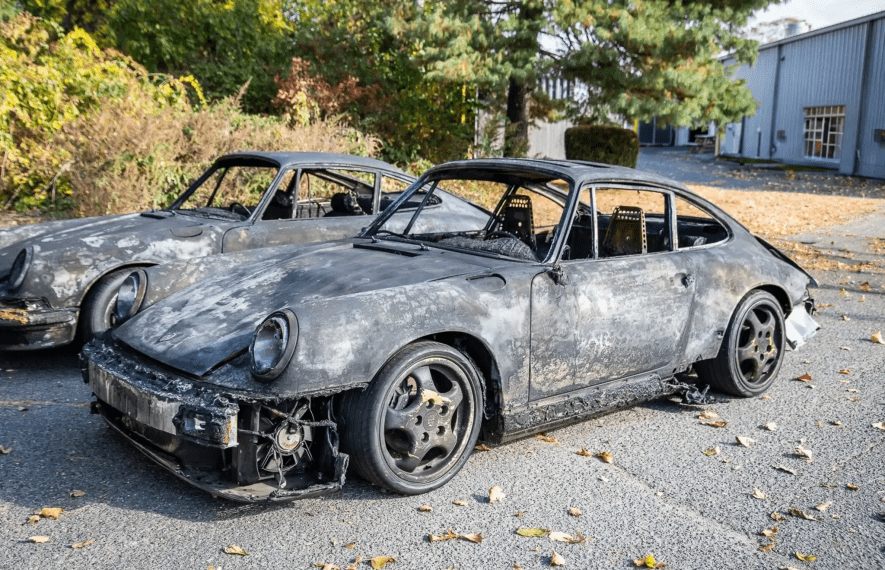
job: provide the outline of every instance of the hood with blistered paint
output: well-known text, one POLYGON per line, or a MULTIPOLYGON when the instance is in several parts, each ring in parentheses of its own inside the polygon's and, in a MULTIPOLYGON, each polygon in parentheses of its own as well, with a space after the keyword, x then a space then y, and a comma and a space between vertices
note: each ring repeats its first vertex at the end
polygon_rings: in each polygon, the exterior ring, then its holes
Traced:
POLYGON ((46 298, 54 307, 80 303, 83 293, 93 281, 111 269, 124 264, 139 263, 151 264, 183 258, 209 255, 218 251, 224 229, 217 227, 217 219, 212 226, 199 217, 163 212, 142 214, 128 214, 49 223, 4 230, 2 243, 12 242, 0 249, 0 275, 9 270, 16 256, 25 246, 33 249, 33 259, 24 284, 14 293, 21 298, 46 298))
POLYGON ((299 304, 399 287, 403 287, 481 271, 502 264, 501 260, 437 249, 422 250, 418 245, 389 242, 371 243, 363 238, 341 242, 337 247, 314 248, 297 256, 274 256, 230 272, 222 278, 210 278, 173 295, 142 312, 116 329, 114 335, 131 348, 181 371, 201 376, 248 348, 257 325, 273 311, 286 307, 292 308, 297 316, 299 304))

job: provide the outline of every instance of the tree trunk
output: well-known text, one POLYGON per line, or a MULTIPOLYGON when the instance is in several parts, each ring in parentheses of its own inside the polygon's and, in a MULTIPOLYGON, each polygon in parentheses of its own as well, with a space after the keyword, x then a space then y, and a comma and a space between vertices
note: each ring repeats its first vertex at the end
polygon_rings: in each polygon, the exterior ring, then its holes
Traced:
POLYGON ((505 137, 503 155, 509 157, 524 157, 528 151, 528 131, 529 121, 527 105, 528 93, 526 82, 520 82, 511 76, 509 82, 507 108, 507 123, 505 127, 505 137))

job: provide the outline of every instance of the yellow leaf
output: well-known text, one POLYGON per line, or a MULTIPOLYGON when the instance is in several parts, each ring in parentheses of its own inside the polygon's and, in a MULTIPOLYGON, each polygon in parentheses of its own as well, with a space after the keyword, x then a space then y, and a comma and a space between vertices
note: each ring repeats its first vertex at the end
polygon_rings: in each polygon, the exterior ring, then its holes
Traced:
POLYGON ((759 499, 763 499, 763 500, 767 498, 767 496, 765 493, 758 489, 754 488, 753 495, 754 498, 759 499))
POLYGON ((806 562, 810 562, 814 561, 817 557, 817 556, 808 555, 804 555, 798 552, 795 552, 795 554, 796 558, 802 561, 806 562))
POLYGON ((827 510, 832 504, 832 502, 825 502, 815 506, 815 509, 822 512, 827 510))
POLYGON ((658 568, 662 568, 667 565, 664 563, 657 562, 652 554, 650 554, 643 558, 633 560, 635 567, 658 568))
POLYGON ((577 454, 584 457, 591 457, 592 453, 584 447, 583 447, 578 451, 575 453, 577 454))
POLYGON ((489 503, 493 504, 502 500, 506 496, 500 486, 496 485, 491 487, 488 494, 489 498, 489 503))
POLYGON ((794 508, 790 508, 789 513, 794 516, 807 520, 818 520, 811 515, 810 515, 799 509, 794 508))
POLYGON ((418 507, 418 511, 421 512, 432 512, 433 510, 431 506, 427 505, 422 505, 418 507))
POLYGON ((536 438, 545 443, 552 444, 557 444, 558 440, 552 436, 548 436, 544 434, 539 434, 535 436, 537 437, 536 438))
POLYGON ((244 556, 248 556, 248 553, 241 547, 235 544, 233 544, 224 548, 223 551, 228 554, 233 555, 244 556))
POLYGON ((846 290, 843 288, 842 288, 839 293, 839 295, 844 296, 848 295, 847 294, 846 290))
POLYGON ((467 501, 463 500, 454 500, 453 503, 454 504, 458 506, 467 506, 467 501))
POLYGON ((810 374, 806 373, 796 378, 795 379, 795 380, 804 382, 808 382, 812 381, 812 378, 810 374))
POLYGON ((91 544, 95 542, 95 539, 90 539, 85 541, 77 543, 71 545, 71 548, 76 549, 80 549, 91 544))
POLYGON ((27 539, 33 543, 38 543, 40 544, 48 542, 51 538, 47 536, 33 536, 27 539))
POLYGON ((64 510, 61 508, 57 508, 43 507, 40 512, 39 515, 45 518, 51 518, 58 521, 60 515, 64 510))
POLYGON ((489 447, 485 444, 478 444, 473 448, 477 451, 489 451, 492 449, 489 447))
POLYGON ((428 539, 431 544, 435 542, 440 542, 462 538, 458 534, 451 531, 451 529, 447 529, 447 533, 438 535, 430 534, 428 535, 428 539))
POLYGON ((596 453, 596 457, 600 459, 604 462, 608 464, 612 464, 613 458, 612 454, 606 451, 596 453))
POLYGON ((776 526, 771 529, 766 529, 760 532, 763 536, 769 537, 773 536, 777 534, 779 530, 780 529, 776 526))
POLYGON ((877 332, 872 334, 870 338, 871 342, 885 345, 885 339, 883 339, 881 331, 877 331, 877 332))
POLYGON ((72 490, 69 495, 70 497, 74 497, 76 498, 84 496, 86 494, 84 491, 80 490, 72 490))
POLYGON ((384 568, 388 563, 392 563, 396 562, 395 558, 387 556, 377 556, 370 559, 370 563, 371 567, 375 570, 379 570, 384 568))
POLYGON ((848 369, 842 369, 838 372, 840 372, 840 374, 847 375, 851 374, 851 371, 848 369))
POLYGON ((574 507, 570 507, 568 511, 569 515, 573 516, 574 517, 580 517, 582 513, 581 513, 580 509, 574 507))
POLYGON ((550 533, 550 529, 538 528, 520 528, 515 532, 519 535, 525 537, 541 537, 546 536, 550 533))
POLYGON ((736 436, 736 440, 741 446, 750 448, 755 442, 751 438, 747 437, 740 436, 736 436))
POLYGON ((707 410, 698 415, 698 419, 703 419, 701 420, 710 419, 718 419, 719 417, 717 413, 715 411, 711 410, 707 410))
POLYGON ((564 558, 554 550, 553 550, 551 555, 550 566, 563 566, 567 563, 564 558))

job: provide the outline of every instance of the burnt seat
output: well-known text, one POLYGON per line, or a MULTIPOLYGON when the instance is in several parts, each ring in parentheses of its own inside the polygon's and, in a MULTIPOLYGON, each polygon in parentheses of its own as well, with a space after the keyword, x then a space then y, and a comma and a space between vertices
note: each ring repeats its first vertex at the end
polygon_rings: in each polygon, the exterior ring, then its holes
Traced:
POLYGON ((608 257, 643 254, 647 253, 647 240, 645 218, 642 208, 627 206, 617 206, 614 210, 604 238, 600 248, 602 256, 608 257))

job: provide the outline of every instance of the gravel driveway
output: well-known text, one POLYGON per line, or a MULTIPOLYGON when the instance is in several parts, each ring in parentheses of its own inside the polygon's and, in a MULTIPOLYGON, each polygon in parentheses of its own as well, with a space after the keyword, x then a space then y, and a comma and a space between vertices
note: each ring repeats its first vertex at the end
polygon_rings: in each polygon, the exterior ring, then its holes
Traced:
MULTIPOLYGON (((549 566, 554 548, 565 560, 565 568, 633 568, 633 560, 651 554, 672 569, 741 568, 884 568, 885 560, 885 432, 871 425, 885 421, 885 346, 870 342, 871 333, 885 329, 885 276, 831 272, 819 274, 821 287, 814 295, 826 307, 817 318, 823 328, 809 346, 788 354, 778 380, 765 397, 747 400, 721 398, 720 403, 696 408, 665 399, 549 433, 557 444, 533 438, 474 454, 460 475, 443 489, 418 497, 393 496, 352 477, 341 494, 273 507, 244 506, 219 500, 183 484, 148 461, 104 427, 98 416, 89 414, 90 393, 80 379, 75 352, 68 350, 0 355, 0 445, 13 450, 0 457, 0 568, 218 568, 309 569, 326 562, 344 568, 362 556, 358 569, 369 569, 368 558, 383 555, 395 557, 388 569, 436 569, 537 568, 549 566), (516 535, 516 529, 535 527, 588 537, 581 545, 516 535), (458 540, 430 544, 426 536, 447 531, 482 534, 481 544, 458 540), (33 527, 27 520, 44 507, 63 507, 59 520, 43 518, 33 527), (712 409, 728 424, 723 429, 703 425, 697 415, 712 409), (575 454, 583 447, 593 453, 611 452, 612 464, 575 454), (488 489, 499 484, 507 497, 489 505, 488 489), (777 527, 773 549, 764 553, 759 548, 772 542, 759 532, 777 527), (225 555, 223 547, 239 544, 249 556, 225 555), (797 445, 812 452, 812 462, 796 455, 797 445), (752 448, 736 444, 736 436, 754 439, 752 448), (796 553, 818 557, 812 564, 798 560, 796 553), (31 536, 50 537, 43 545, 27 541, 31 536), (93 539, 92 543, 76 550, 71 545, 93 539), (433 512, 418 512, 420 505, 431 505, 433 512), (703 451, 718 447, 720 453, 707 456, 703 451), (570 516, 571 507, 579 508, 581 516, 570 516), (793 380, 808 373, 810 382, 793 380), (767 498, 753 498, 756 489, 767 498)), ((882 215, 804 239, 832 240, 831 235, 882 231, 882 215)))

